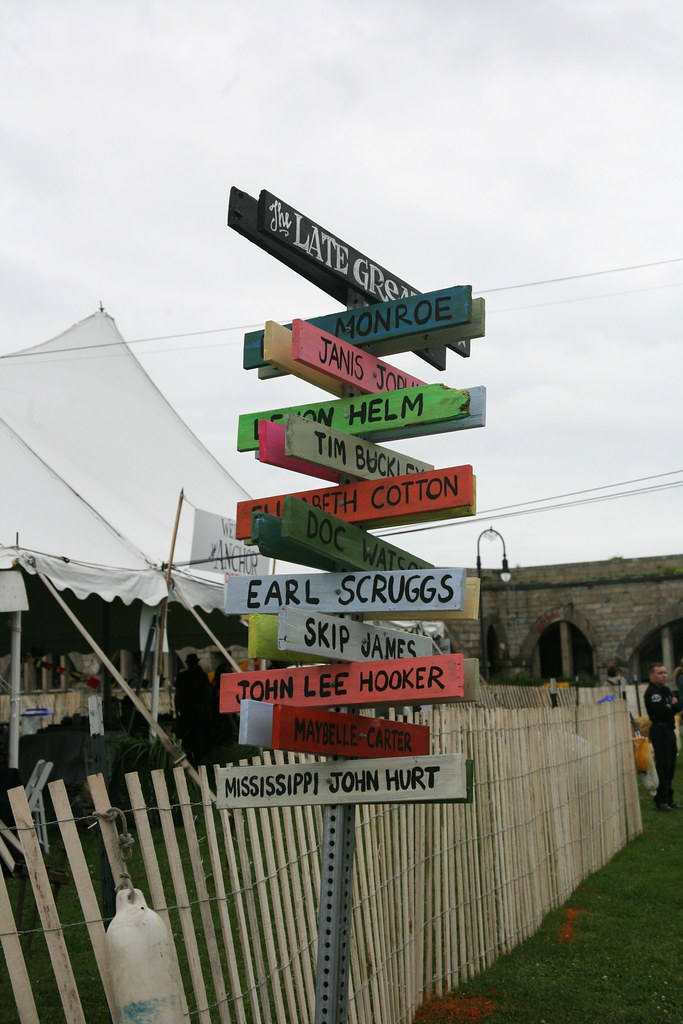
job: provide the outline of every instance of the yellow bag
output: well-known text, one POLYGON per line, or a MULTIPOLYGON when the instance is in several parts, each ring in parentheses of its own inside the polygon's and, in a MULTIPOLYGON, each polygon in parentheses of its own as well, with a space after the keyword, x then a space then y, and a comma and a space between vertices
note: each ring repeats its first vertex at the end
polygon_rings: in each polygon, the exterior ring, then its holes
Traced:
POLYGON ((632 737, 635 765, 637 772, 647 772, 650 760, 649 745, 649 741, 647 737, 632 737))

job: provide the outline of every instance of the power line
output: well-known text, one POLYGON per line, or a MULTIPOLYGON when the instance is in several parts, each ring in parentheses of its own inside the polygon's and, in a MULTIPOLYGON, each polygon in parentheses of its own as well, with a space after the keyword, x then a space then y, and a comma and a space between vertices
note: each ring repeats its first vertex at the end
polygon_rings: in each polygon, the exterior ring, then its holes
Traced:
MULTIPOLYGON (((481 290, 479 295, 576 280, 616 273, 620 273, 683 262, 682 257, 641 264, 578 274, 481 290)), ((125 341, 129 346, 156 341, 174 340, 207 335, 259 329, 263 323, 255 323, 227 326, 219 328, 183 332, 159 336, 152 336, 125 341)), ((563 299, 550 302, 518 307, 509 307, 490 311, 490 313, 506 312, 588 300, 612 297, 680 286, 680 282, 676 283, 595 295, 563 299)), ((103 349, 116 346, 119 342, 110 342, 105 344, 74 346, 48 350, 25 350, 0 356, 0 359, 12 359, 24 356, 29 357, 44 356, 76 351, 86 351, 90 349, 103 349)), ((286 322, 287 318, 282 318, 279 322, 286 322)), ((197 346, 191 346, 195 351, 197 346)))
POLYGON ((378 531, 378 536, 395 536, 400 534, 421 532, 455 526, 462 526, 480 522, 491 518, 502 519, 573 507, 621 498, 659 492, 683 486, 683 480, 666 483, 609 494, 569 501, 561 500, 616 487, 652 480, 682 472, 678 470, 643 478, 569 493, 485 510, 472 517, 458 519, 421 526, 417 525, 378 531), (555 504, 541 504, 547 502, 555 502, 555 504), (530 505, 536 506, 529 508, 523 507, 530 505))
POLYGON ((683 258, 674 258, 671 259, 642 264, 585 273, 512 285, 483 290, 481 294, 485 294, 527 287, 557 283, 615 273, 619 273, 682 262, 683 258))

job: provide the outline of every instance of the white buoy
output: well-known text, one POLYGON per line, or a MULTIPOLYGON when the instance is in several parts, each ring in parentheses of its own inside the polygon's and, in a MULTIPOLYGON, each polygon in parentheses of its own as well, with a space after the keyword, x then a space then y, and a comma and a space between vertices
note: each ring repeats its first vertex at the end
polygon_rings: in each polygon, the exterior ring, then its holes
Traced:
POLYGON ((167 928, 157 913, 147 907, 143 894, 137 889, 124 889, 117 893, 115 915, 106 933, 106 939, 111 985, 115 1000, 117 1024, 183 1024, 180 980, 167 928))

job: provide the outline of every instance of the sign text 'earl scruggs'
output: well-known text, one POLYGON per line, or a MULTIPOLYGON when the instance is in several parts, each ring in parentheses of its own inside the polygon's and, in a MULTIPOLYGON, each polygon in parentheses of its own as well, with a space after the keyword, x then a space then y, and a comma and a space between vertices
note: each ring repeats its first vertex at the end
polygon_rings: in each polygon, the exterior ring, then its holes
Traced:
POLYGON ((350 286, 355 287, 383 302, 418 294, 417 290, 399 278, 393 275, 335 236, 267 191, 261 190, 258 204, 258 227, 314 262, 322 265, 348 280, 350 286))

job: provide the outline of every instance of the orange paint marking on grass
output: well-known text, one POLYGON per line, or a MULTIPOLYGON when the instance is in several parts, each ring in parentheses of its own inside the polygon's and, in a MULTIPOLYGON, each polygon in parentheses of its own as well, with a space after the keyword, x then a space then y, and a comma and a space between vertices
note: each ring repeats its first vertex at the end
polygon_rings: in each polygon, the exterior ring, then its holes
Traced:
POLYGON ((415 1018, 415 1024, 471 1024, 482 1021, 500 1007, 494 1000, 483 996, 456 995, 431 998, 418 1012, 415 1018))
POLYGON ((565 913, 565 922, 560 930, 558 934, 558 942, 568 943, 574 941, 574 923, 579 914, 582 913, 582 909, 567 907, 565 913))

